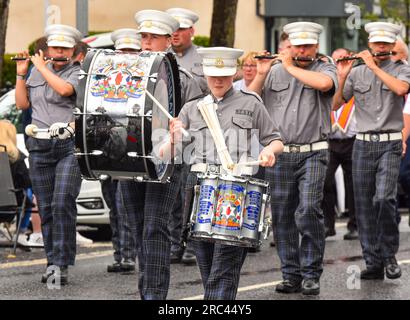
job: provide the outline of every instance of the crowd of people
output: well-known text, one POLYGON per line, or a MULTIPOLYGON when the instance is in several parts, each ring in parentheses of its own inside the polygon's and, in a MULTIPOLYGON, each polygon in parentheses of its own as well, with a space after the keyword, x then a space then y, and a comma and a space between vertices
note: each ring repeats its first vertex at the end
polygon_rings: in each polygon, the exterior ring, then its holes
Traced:
MULTIPOLYGON (((343 169, 348 213, 346 240, 360 240, 366 267, 360 274, 363 280, 400 278, 401 270, 396 258, 399 246, 397 184, 399 180, 405 192, 410 195, 409 157, 406 147, 409 136, 410 103, 404 103, 410 87, 410 68, 407 64, 407 46, 398 37, 402 29, 397 25, 385 22, 367 23, 365 28, 369 35, 368 49, 357 53, 345 48, 338 48, 329 56, 320 53, 318 42, 323 26, 312 22, 294 22, 284 26, 277 56, 266 52, 247 52, 231 48, 199 48, 191 42, 199 16, 188 9, 173 8, 166 11, 144 10, 135 13, 136 29, 118 29, 111 34, 117 53, 136 54, 140 52, 170 52, 176 57, 182 108, 169 123, 169 134, 159 149, 159 157, 166 162, 183 153, 188 144, 182 134, 183 128, 189 132, 192 149, 188 158, 176 165, 168 183, 124 180, 115 176, 101 181, 102 192, 110 211, 114 262, 106 267, 108 272, 133 272, 138 262, 138 287, 141 300, 166 300, 170 282, 170 263, 198 264, 206 299, 236 299, 241 269, 249 248, 216 240, 212 242, 184 238, 193 191, 203 176, 217 170, 221 176, 230 172, 229 161, 240 162, 258 159, 259 172, 250 174, 270 185, 270 204, 274 241, 280 261, 283 281, 275 287, 277 293, 288 294, 319 295, 326 237, 335 236, 335 172, 340 165, 343 169), (214 105, 217 125, 211 126, 201 108, 207 104, 214 105), (257 130, 258 154, 250 156, 255 142, 252 130, 257 130), (244 139, 233 142, 228 138, 245 131, 244 139), (225 140, 218 138, 215 130, 218 125, 225 140), (204 143, 209 136, 213 144, 204 143)), ((29 175, 23 174, 26 193, 35 196, 41 219, 41 229, 48 266, 40 279, 45 284, 58 266, 61 273, 61 284, 68 284, 68 267, 74 265, 76 253, 76 201, 81 185, 80 166, 74 154, 75 108, 80 85, 79 75, 87 48, 81 41, 81 33, 71 26, 51 24, 45 32, 45 43, 32 57, 24 50, 17 57, 28 59, 17 62, 16 103, 18 109, 31 111, 31 123, 41 129, 48 129, 50 136, 45 139, 28 136, 26 143, 29 154, 29 175)), ((25 160, 17 148, 12 125, 2 120, 0 124, 0 144, 6 144, 11 166, 25 160)), ((30 215, 26 213, 22 226, 23 235, 28 227, 30 215)), ((34 236, 41 230, 33 216, 34 236)))

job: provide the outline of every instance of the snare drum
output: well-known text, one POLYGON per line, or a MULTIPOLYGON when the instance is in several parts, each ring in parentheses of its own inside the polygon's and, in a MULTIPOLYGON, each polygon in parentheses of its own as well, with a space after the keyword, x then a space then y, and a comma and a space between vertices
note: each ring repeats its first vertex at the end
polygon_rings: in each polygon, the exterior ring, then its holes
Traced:
POLYGON ((269 222, 265 217, 265 211, 266 205, 269 200, 269 184, 265 181, 248 177, 236 177, 224 175, 198 174, 198 183, 195 187, 195 195, 191 215, 191 228, 190 235, 191 239, 218 242, 224 244, 245 247, 256 247, 260 245, 262 236, 269 229, 269 222))
POLYGON ((166 182, 173 172, 173 163, 162 163, 158 157, 158 150, 160 145, 168 135, 169 123, 168 119, 145 93, 147 89, 169 112, 173 116, 177 115, 181 107, 181 96, 178 66, 172 54, 152 52, 130 53, 125 53, 109 50, 91 50, 86 56, 80 76, 80 84, 77 96, 76 123, 76 153, 83 176, 90 179, 101 179, 109 177, 120 180, 129 180, 153 182, 166 182))

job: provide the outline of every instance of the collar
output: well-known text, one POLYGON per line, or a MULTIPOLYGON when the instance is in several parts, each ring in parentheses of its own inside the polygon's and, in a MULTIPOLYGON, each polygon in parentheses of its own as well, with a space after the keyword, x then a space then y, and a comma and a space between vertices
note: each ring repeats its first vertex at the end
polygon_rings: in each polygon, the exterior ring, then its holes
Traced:
POLYGON ((233 85, 225 94, 222 98, 222 99, 218 101, 218 99, 211 93, 210 93, 214 101, 214 102, 218 104, 218 103, 222 102, 233 95, 235 91, 233 87, 233 85))
POLYGON ((171 50, 176 56, 181 57, 185 56, 186 54, 194 48, 194 47, 193 43, 191 46, 181 52, 176 52, 171 46, 171 50))

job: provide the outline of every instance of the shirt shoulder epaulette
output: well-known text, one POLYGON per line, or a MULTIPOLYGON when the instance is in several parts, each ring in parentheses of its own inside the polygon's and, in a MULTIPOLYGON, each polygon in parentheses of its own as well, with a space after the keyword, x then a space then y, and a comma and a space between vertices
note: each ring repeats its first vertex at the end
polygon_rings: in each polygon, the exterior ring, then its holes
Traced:
POLYGON ((258 101, 263 103, 263 101, 261 97, 256 93, 251 91, 247 91, 242 89, 240 89, 240 93, 241 92, 246 95, 252 96, 258 100, 258 101))

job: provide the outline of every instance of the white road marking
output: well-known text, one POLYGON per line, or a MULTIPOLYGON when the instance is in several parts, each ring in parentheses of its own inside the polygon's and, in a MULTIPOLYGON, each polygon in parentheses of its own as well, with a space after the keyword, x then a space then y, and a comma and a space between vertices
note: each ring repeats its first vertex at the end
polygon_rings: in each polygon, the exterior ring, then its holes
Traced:
MULTIPOLYGON (((4 269, 8 269, 18 267, 26 267, 40 265, 44 265, 48 262, 47 261, 46 259, 37 259, 33 260, 27 261, 22 261, 12 262, 0 264, 0 270, 4 269)), ((76 256, 76 260, 86 260, 96 258, 109 256, 113 254, 113 250, 107 250, 109 251, 104 251, 80 254, 76 256)))

